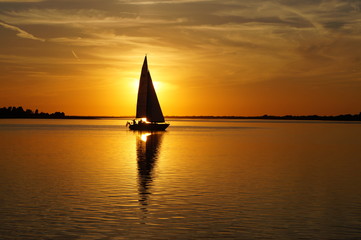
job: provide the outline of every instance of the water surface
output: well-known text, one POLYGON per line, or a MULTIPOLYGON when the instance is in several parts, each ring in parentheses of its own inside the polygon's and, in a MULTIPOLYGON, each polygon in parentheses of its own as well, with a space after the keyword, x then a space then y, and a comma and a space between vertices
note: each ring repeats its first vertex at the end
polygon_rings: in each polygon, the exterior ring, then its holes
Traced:
POLYGON ((0 124, 0 239, 7 239, 192 239, 204 238, 271 239, 356 239, 361 237, 361 123, 311 121, 213 120, 170 119, 171 125, 165 133, 144 134, 128 131, 125 127, 126 119, 76 120, 47 120, 1 119, 0 124))

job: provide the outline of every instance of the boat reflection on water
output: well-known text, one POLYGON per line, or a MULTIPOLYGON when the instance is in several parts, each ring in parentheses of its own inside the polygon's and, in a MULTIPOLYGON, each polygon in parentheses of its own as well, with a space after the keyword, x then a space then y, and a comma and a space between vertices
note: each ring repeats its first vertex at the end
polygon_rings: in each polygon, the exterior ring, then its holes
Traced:
POLYGON ((163 136, 164 132, 137 132, 137 137, 136 146, 137 156, 138 178, 138 187, 139 201, 142 211, 146 214, 149 199, 148 199, 151 193, 151 189, 154 179, 154 170, 159 155, 161 143, 163 136))

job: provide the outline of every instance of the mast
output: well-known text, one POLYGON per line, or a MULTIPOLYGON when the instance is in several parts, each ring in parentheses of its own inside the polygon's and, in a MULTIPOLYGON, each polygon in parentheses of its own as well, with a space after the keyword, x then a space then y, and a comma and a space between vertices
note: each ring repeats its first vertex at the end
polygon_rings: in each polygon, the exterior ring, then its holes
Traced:
POLYGON ((147 58, 145 55, 145 57, 142 68, 139 84, 138 92, 137 105, 136 114, 136 118, 146 118, 147 116, 147 102, 148 82, 148 73, 147 58))
POLYGON ((157 97, 148 67, 147 61, 147 57, 146 55, 143 64, 141 73, 139 86, 138 93, 137 105, 136 118, 146 118, 150 122, 165 122, 164 117, 157 97))

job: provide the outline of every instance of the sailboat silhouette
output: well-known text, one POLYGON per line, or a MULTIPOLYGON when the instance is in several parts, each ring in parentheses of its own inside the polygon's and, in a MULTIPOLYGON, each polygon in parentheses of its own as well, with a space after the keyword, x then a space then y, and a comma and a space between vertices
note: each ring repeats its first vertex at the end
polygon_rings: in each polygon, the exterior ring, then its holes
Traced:
POLYGON ((145 57, 142 68, 139 85, 137 102, 136 117, 133 121, 128 121, 127 125, 129 126, 130 130, 147 131, 164 131, 169 125, 169 123, 166 123, 158 100, 151 77, 148 67, 147 56, 145 57))

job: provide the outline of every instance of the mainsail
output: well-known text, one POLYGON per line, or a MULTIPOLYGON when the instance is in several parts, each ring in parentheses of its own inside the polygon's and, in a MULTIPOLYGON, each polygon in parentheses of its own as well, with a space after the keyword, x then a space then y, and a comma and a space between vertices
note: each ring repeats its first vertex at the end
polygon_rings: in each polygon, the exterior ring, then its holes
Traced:
POLYGON ((148 68, 146 55, 143 63, 138 92, 136 118, 146 118, 150 122, 165 122, 164 117, 158 100, 148 68))

